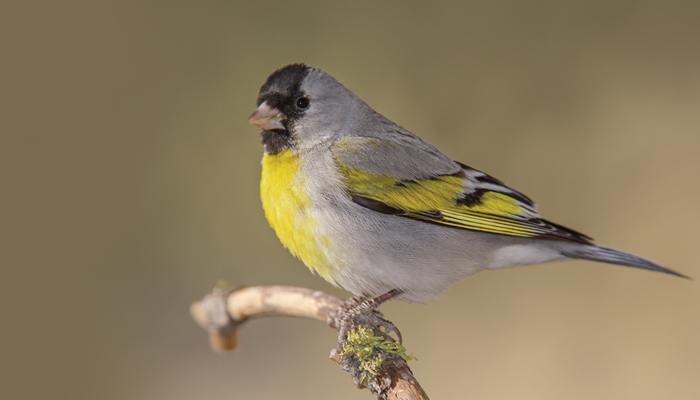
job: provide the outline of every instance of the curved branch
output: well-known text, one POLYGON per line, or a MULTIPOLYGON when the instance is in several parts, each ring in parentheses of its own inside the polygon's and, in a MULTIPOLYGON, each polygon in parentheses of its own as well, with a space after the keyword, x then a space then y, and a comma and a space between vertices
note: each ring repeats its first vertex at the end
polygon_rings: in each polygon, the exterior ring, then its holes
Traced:
MULTIPOLYGON (((201 300, 191 305, 191 313, 196 322, 209 333, 211 346, 218 351, 232 351, 237 345, 236 333, 240 325, 250 319, 273 316, 291 316, 319 320, 338 330, 342 323, 343 307, 345 303, 338 298, 329 294, 304 288, 284 286, 260 286, 235 289, 215 289, 201 300)), ((383 354, 384 360, 376 375, 370 381, 359 384, 360 380, 357 369, 349 366, 351 364, 342 353, 346 339, 345 335, 339 335, 339 348, 332 350, 330 358, 352 374, 356 384, 370 389, 379 399, 404 400, 423 400, 428 398, 403 358, 388 354, 383 354)), ((381 327, 372 325, 372 319, 365 318, 359 323, 392 341, 388 335, 382 333, 381 327)), ((375 313, 381 318, 381 314, 375 313)))

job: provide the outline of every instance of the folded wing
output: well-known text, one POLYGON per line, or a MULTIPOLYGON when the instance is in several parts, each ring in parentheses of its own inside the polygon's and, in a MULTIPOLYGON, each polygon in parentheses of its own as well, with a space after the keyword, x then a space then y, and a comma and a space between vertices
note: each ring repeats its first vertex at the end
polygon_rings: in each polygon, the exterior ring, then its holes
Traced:
POLYGON ((355 203, 378 212, 456 228, 508 236, 566 240, 590 244, 591 238, 575 231, 542 219, 539 215, 533 202, 525 195, 508 187, 502 182, 482 172, 451 160, 436 149, 414 137, 400 137, 388 139, 369 137, 350 137, 337 140, 332 146, 332 153, 343 179, 347 191, 355 203))

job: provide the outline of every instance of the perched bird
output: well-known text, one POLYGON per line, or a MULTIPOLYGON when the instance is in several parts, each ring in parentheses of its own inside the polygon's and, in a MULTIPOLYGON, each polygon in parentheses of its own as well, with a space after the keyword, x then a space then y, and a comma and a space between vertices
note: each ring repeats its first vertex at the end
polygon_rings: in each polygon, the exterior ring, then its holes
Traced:
POLYGON ((542 263, 562 259, 584 259, 657 271, 679 276, 683 275, 634 255, 596 245, 590 237, 542 218, 531 199, 488 174, 451 159, 430 144, 380 114, 323 70, 300 64, 292 64, 279 69, 270 75, 259 91, 256 111, 248 118, 251 124, 262 129, 264 152, 262 163, 261 198, 266 218, 285 247, 313 271, 328 281, 358 296, 373 297, 398 295, 401 299, 414 302, 427 301, 464 277, 481 270, 542 263))

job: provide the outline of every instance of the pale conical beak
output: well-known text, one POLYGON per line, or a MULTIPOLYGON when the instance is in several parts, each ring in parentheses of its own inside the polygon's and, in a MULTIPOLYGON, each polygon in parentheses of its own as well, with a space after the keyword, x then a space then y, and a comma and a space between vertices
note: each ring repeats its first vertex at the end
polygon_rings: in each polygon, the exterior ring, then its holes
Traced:
POLYGON ((282 115, 278 109, 269 106, 264 102, 253 112, 247 120, 250 124, 267 131, 272 130, 285 129, 285 128, 281 121, 282 119, 282 115))

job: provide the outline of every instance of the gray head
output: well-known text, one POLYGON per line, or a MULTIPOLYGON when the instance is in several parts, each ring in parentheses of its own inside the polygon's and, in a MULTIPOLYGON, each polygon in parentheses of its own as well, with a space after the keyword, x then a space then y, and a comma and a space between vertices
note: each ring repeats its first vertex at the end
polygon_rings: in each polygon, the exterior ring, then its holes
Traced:
POLYGON ((357 132, 365 122, 374 118, 376 114, 359 98, 324 71, 301 64, 291 64, 272 73, 260 89, 257 101, 258 109, 249 117, 249 122, 263 130, 262 134, 266 152, 275 153, 294 148, 308 148, 322 141, 357 132))

